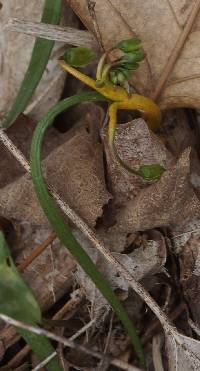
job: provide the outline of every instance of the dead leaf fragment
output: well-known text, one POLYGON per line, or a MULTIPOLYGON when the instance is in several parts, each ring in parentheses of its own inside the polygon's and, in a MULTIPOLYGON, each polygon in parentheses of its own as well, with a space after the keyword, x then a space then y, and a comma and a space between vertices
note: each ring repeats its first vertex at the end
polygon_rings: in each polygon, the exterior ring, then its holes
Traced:
MULTIPOLYGON (((100 145, 94 143, 91 137, 83 127, 71 138, 66 142, 57 148, 43 161, 45 168, 47 181, 57 190, 63 200, 69 202, 70 206, 75 209, 77 213, 91 225, 95 225, 96 219, 102 215, 102 208, 108 201, 110 196, 105 187, 102 159, 102 150, 100 145)), ((5 217, 37 224, 41 224, 48 223, 34 193, 32 182, 30 176, 26 174, 14 182, 1 189, 0 198, 0 213, 5 217)))
MULTIPOLYGON (((76 264, 69 254, 66 248, 62 245, 57 238, 53 243, 47 247, 43 253, 38 256, 24 272, 23 276, 28 285, 32 290, 40 306, 45 310, 51 306, 65 294, 72 284, 73 272, 75 269, 76 264)), ((30 247, 35 247, 38 243, 42 243, 47 238, 52 231, 48 228, 35 226, 27 223, 23 223, 23 231, 18 248, 18 262, 20 257, 27 256, 31 253, 30 247)))
MULTIPOLYGON (((129 272, 138 280, 142 279, 160 272, 166 261, 166 248, 164 240, 161 234, 155 235, 155 240, 147 240, 146 246, 135 249, 130 255, 113 252, 113 256, 122 264, 126 267, 129 272)), ((108 281, 113 290, 119 289, 123 291, 123 296, 124 300, 128 296, 129 284, 119 273, 104 257, 95 250, 79 231, 75 231, 75 235, 83 248, 84 248, 99 270, 108 281)), ((93 311, 96 315, 103 314, 105 315, 109 309, 109 306, 107 302, 96 288, 92 281, 88 280, 88 277, 82 269, 78 265, 76 274, 76 278, 78 282, 84 289, 86 293, 86 296, 93 306, 93 311)), ((105 246, 109 249, 109 245, 105 246)))
MULTIPOLYGON (((186 0, 148 0, 144 1, 138 0, 95 0, 95 13, 102 42, 106 50, 114 46, 117 42, 134 36, 135 35, 141 39, 144 50, 146 54, 146 60, 136 72, 134 71, 132 78, 132 83, 140 93, 147 95, 155 88, 170 56, 193 8, 197 3, 193 0, 190 1, 186 0)), ((200 35, 199 27, 200 19, 200 13, 195 23, 176 64, 161 95, 160 102, 161 108, 166 109, 174 107, 191 107, 198 108, 200 105, 199 93, 200 87, 199 83, 200 73, 199 39, 200 35)), ((86 0, 67 0, 89 30, 94 33, 94 23, 89 13, 86 0)))
POLYGON ((125 207, 118 211, 116 226, 117 230, 126 231, 127 233, 135 231, 149 229, 161 226, 167 226, 180 223, 184 219, 193 217, 199 215, 200 211, 200 203, 190 182, 190 155, 191 149, 187 148, 174 166, 165 172, 159 181, 142 190, 135 199, 129 201, 125 207))
MULTIPOLYGON (((29 156, 30 149, 32 137, 36 124, 31 118, 21 114, 10 128, 7 129, 6 133, 10 139, 14 142, 15 146, 20 149, 27 159, 29 156)), ((0 189, 12 182, 16 180, 20 176, 25 173, 25 171, 21 164, 20 164, 8 150, 0 140, 0 151, 1 155, 0 168, 0 189)), ((64 142, 64 137, 58 131, 51 127, 46 136, 43 147, 43 157, 45 157, 55 148, 64 142)))
POLYGON ((166 344, 168 356, 169 371, 196 371, 200 369, 200 342, 198 341, 183 335, 179 333, 175 330, 169 334, 166 333, 166 344))
POLYGON ((180 274, 180 282, 182 286, 183 294, 187 302, 193 316, 193 318, 198 325, 200 324, 200 312, 199 314, 200 299, 199 295, 200 289, 200 238, 193 235, 186 244, 182 246, 182 250, 179 254, 180 274))

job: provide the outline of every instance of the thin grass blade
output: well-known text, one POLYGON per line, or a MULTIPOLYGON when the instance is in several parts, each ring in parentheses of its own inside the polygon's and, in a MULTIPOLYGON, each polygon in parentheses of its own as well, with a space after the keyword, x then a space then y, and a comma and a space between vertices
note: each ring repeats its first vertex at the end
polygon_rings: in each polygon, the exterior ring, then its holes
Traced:
MULTIPOLYGON (((38 38, 35 42, 30 62, 23 81, 20 88, 12 107, 11 108, 2 124, 2 128, 7 128, 11 126, 14 122, 19 114, 23 112, 32 96, 41 79, 46 66, 50 56, 52 49, 54 45, 54 41, 38 38)), ((45 2, 41 22, 45 23, 54 24, 58 24, 60 19, 61 9, 61 0, 45 0, 45 2)))
POLYGON ((82 247, 79 244, 71 232, 70 228, 61 215, 60 211, 49 192, 42 174, 41 163, 41 148, 44 136, 47 129, 52 123, 56 116, 64 110, 76 104, 88 101, 106 100, 99 94, 95 93, 91 93, 85 93, 71 97, 57 103, 42 119, 37 126, 33 138, 31 148, 31 171, 33 182, 38 199, 43 210, 57 235, 65 246, 70 252, 85 272, 91 279, 102 294, 113 308, 116 314, 123 324, 130 337, 132 343, 140 361, 141 365, 145 364, 144 356, 141 344, 137 332, 124 307, 110 287, 109 284, 98 270, 93 262, 82 247))

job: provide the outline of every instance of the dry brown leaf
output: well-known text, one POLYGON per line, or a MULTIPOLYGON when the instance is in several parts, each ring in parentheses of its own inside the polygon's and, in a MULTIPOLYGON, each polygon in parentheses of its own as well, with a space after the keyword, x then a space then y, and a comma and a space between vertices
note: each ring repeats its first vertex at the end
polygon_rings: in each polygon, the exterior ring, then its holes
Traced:
MULTIPOLYGON (((97 218, 101 216, 103 206, 108 202, 110 195, 107 191, 105 185, 102 158, 102 150, 100 144, 95 144, 91 137, 87 132, 85 128, 80 128, 73 137, 53 151, 44 161, 46 176, 50 184, 53 185, 63 200, 66 200, 89 225, 94 225, 97 218)), ((29 175, 25 175, 14 182, 1 189, 0 200, 0 213, 5 217, 37 224, 48 223, 34 193, 32 182, 29 175)))
MULTIPOLYGON (((31 288, 44 311, 52 305, 64 295, 69 289, 72 282, 73 272, 75 269, 76 265, 66 249, 62 245, 58 239, 55 239, 52 244, 29 265, 23 274, 23 277, 31 288)), ((16 245, 14 252, 16 258, 15 261, 19 263, 31 254, 32 248, 41 243, 48 237, 51 232, 51 229, 44 227, 35 226, 26 222, 24 222, 15 224, 20 231, 20 239, 16 245)))
POLYGON ((200 302, 199 298, 200 284, 200 218, 187 218, 177 225, 170 228, 170 232, 173 243, 174 252, 177 256, 179 260, 180 274, 180 283, 182 288, 182 292, 185 299, 195 321, 200 326, 200 315, 199 310, 200 302))
POLYGON ((200 289, 200 238, 194 235, 193 235, 183 247, 182 245, 182 250, 179 255, 180 273, 180 281, 182 288, 183 294, 187 302, 193 316, 194 321, 200 326, 200 312, 199 314, 200 299, 199 295, 200 289))
MULTIPOLYGON (((168 168, 172 162, 173 158, 160 139, 150 131, 147 125, 143 119, 139 119, 117 126, 115 143, 116 149, 121 159, 131 168, 138 168, 142 165, 147 164, 153 164, 158 163, 165 168, 168 168)), ((106 154, 108 172, 111 189, 115 199, 115 203, 121 205, 134 198, 141 190, 150 184, 146 181, 122 168, 122 167, 113 155, 109 148, 106 136, 104 138, 104 143, 106 154)))
MULTIPOLYGON (((114 46, 117 42, 134 36, 135 35, 141 39, 146 55, 146 60, 139 69, 138 71, 133 73, 132 83, 140 93, 148 95, 156 86, 167 62, 173 50, 187 20, 193 8, 196 4, 196 0, 148 0, 144 1, 138 0, 95 0, 96 28, 98 27, 102 43, 106 50, 114 46)), ((197 19, 176 64, 162 93, 160 104, 161 108, 180 107, 187 106, 196 108, 200 106, 199 91, 200 65, 199 46, 200 30, 199 32, 200 14, 197 19)), ((68 0, 68 2, 79 16, 88 29, 94 33, 94 20, 92 19, 88 10, 87 0, 68 0)))
POLYGON ((174 330, 169 334, 166 333, 166 343, 168 355, 168 359, 169 371, 196 371, 200 369, 200 342, 191 338, 190 338, 179 333, 175 330, 174 330))
POLYGON ((190 239, 194 237, 197 241, 200 237, 200 219, 198 218, 193 218, 191 219, 186 219, 177 225, 173 226, 170 230, 173 241, 174 250, 176 254, 180 253, 184 247, 190 240, 190 239))
MULTIPOLYGON (((36 124, 32 119, 22 114, 21 114, 11 127, 7 129, 6 133, 9 137, 28 159, 29 155, 32 137, 36 124)), ((21 165, 13 156, 7 149, 0 140, 0 151, 1 155, 0 170, 0 189, 10 183, 14 181, 20 176, 26 172, 21 165)), ((46 136, 43 147, 43 157, 45 157, 55 148, 64 142, 65 137, 52 127, 51 127, 46 136)))
POLYGON ((115 228, 128 233, 133 231, 149 229, 161 226, 167 226, 180 223, 184 219, 198 216, 200 212, 200 203, 195 193, 190 180, 190 155, 191 149, 187 148, 174 166, 165 172, 159 181, 142 190, 135 199, 129 201, 126 206, 119 211, 117 217, 117 222, 115 228))

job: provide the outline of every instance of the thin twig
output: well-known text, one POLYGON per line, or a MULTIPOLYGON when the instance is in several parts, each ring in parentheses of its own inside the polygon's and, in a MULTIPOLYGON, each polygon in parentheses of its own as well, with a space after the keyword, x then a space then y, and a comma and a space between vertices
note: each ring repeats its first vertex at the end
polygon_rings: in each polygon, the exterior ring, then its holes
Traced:
MULTIPOLYGON (((88 328, 89 328, 95 323, 95 319, 92 320, 80 329, 73 335, 68 339, 71 341, 72 341, 79 337, 81 335, 85 332, 86 332, 88 328)), ((33 369, 31 370, 33 371, 37 371, 39 370, 53 359, 57 354, 57 352, 55 351, 45 359, 33 369)))
POLYGON ((89 13, 91 17, 93 25, 97 40, 98 40, 99 44, 103 51, 104 51, 104 48, 101 34, 96 14, 95 9, 96 4, 95 1, 91 0, 85 0, 87 1, 87 5, 89 13))
MULTIPOLYGON (((6 315, 0 314, 0 319, 9 324, 26 330, 36 334, 39 335, 43 335, 50 339, 62 344, 73 349, 76 349, 76 351, 80 351, 85 353, 98 359, 102 359, 102 354, 93 350, 87 348, 87 347, 80 345, 75 342, 71 340, 66 339, 66 338, 55 334, 49 331, 35 326, 29 325, 23 322, 14 319, 6 315)), ((110 359, 110 363, 115 366, 127 371, 140 371, 139 369, 133 366, 129 365, 129 368, 127 368, 127 364, 124 362, 120 360, 113 358, 108 358, 110 359)))
POLYGON ((6 369, 11 370, 15 369, 17 366, 21 364, 24 359, 29 353, 31 351, 31 347, 30 349, 29 345, 25 345, 6 365, 6 369))
POLYGON ((156 87, 154 91, 151 95, 152 100, 157 100, 160 96, 169 76, 171 73, 183 48, 194 23, 200 9, 200 0, 197 0, 193 7, 193 8, 185 26, 177 41, 166 65, 163 71, 156 87))
MULTIPOLYGON (((65 317, 66 318, 69 313, 75 310, 83 300, 85 295, 82 288, 78 288, 80 289, 77 289, 71 293, 71 298, 64 304, 62 308, 61 308, 56 312, 52 318, 53 321, 58 320, 59 320, 65 317)), ((19 351, 9 362, 6 366, 10 369, 17 367, 23 359, 31 350, 31 348, 27 345, 19 351)))
POLYGON ((26 171, 30 173, 30 166, 28 162, 22 152, 18 150, 18 149, 10 139, 7 135, 3 129, 0 129, 0 139, 5 146, 9 151, 13 155, 26 171))
MULTIPOLYGON (((165 314, 159 306, 151 296, 146 290, 135 278, 122 263, 115 258, 112 254, 97 237, 94 231, 72 210, 68 204, 62 201, 62 200, 55 190, 47 184, 48 189, 55 200, 65 214, 92 243, 95 247, 115 268, 129 284, 133 289, 146 303, 151 309, 160 321, 165 329, 169 332, 172 330, 171 324, 169 320, 165 314)), ((12 142, 8 137, 2 128, 0 131, 0 139, 6 146, 9 150, 21 164, 25 167, 28 172, 30 172, 30 165, 21 152, 12 142)))
POLYGON ((57 237, 55 233, 51 233, 46 240, 45 240, 40 244, 35 247, 31 252, 31 254, 26 257, 17 267, 20 272, 24 272, 25 269, 41 254, 56 238, 57 237))
POLYGON ((114 313, 112 310, 111 317, 109 325, 108 333, 106 339, 106 341, 103 353, 104 354, 101 361, 100 362, 98 366, 97 371, 100 371, 107 370, 107 366, 109 366, 105 361, 105 356, 107 353, 109 346, 111 338, 113 326, 114 313))
POLYGON ((53 25, 36 22, 32 22, 22 19, 14 18, 10 18, 4 28, 7 32, 8 31, 21 33, 36 37, 44 38, 50 40, 61 42, 75 46, 86 46, 92 48, 97 48, 97 43, 91 33, 87 31, 79 30, 73 28, 53 25))

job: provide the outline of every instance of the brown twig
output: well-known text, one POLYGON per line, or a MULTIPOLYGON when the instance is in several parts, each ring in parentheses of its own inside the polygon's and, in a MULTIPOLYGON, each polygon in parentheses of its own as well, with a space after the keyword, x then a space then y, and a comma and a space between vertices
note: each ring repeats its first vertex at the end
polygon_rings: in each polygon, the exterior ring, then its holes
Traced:
MULTIPOLYGON (((84 346, 80 345, 75 342, 64 337, 58 335, 46 330, 35 326, 29 325, 23 322, 16 320, 11 317, 1 314, 0 315, 0 319, 7 323, 16 327, 19 327, 26 330, 36 334, 39 335, 43 335, 50 339, 62 344, 73 349, 76 349, 76 351, 80 351, 82 352, 98 359, 102 359, 102 354, 94 350, 92 350, 84 346)), ((117 367, 118 367, 124 370, 136 371, 140 371, 139 369, 133 366, 129 365, 129 368, 127 368, 127 363, 115 358, 110 358, 109 356, 110 363, 117 367)))
POLYGON ((87 0, 87 4, 88 10, 90 14, 92 21, 94 29, 95 34, 99 44, 102 50, 105 51, 104 48, 101 34, 95 10, 95 5, 96 5, 95 1, 89 0, 87 0))
POLYGON ((57 237, 55 233, 54 232, 50 234, 46 240, 45 240, 40 244, 35 247, 31 252, 31 254, 26 257, 17 267, 20 272, 24 272, 25 269, 41 254, 55 239, 57 237))
POLYGON ((152 100, 158 100, 167 81, 169 76, 171 73, 183 48, 197 16, 200 9, 200 0, 197 0, 193 8, 186 24, 174 47, 167 63, 162 73, 157 85, 155 89, 151 95, 152 100))
MULTIPOLYGON (((79 337, 81 335, 85 332, 95 323, 95 319, 92 320, 80 329, 73 335, 68 339, 71 341, 72 341, 79 337)), ((57 354, 57 352, 55 351, 35 367, 32 371, 38 371, 44 366, 50 362, 57 354)), ((63 349, 66 348, 64 347, 66 346, 61 343, 59 343, 60 347, 61 345, 63 349)))
POLYGON ((6 365, 6 369, 11 370, 14 368, 18 367, 22 362, 27 355, 28 355, 31 350, 31 348, 27 345, 26 345, 9 361, 6 365))
MULTIPOLYGON (((52 320, 59 320, 61 319, 76 308, 82 301, 84 297, 83 288, 82 290, 81 288, 76 290, 71 294, 71 298, 65 303, 63 307, 58 310, 52 318, 52 320)), ((21 364, 22 361, 27 355, 31 350, 31 348, 27 345, 26 345, 8 362, 6 366, 10 369, 17 367, 21 364)))

